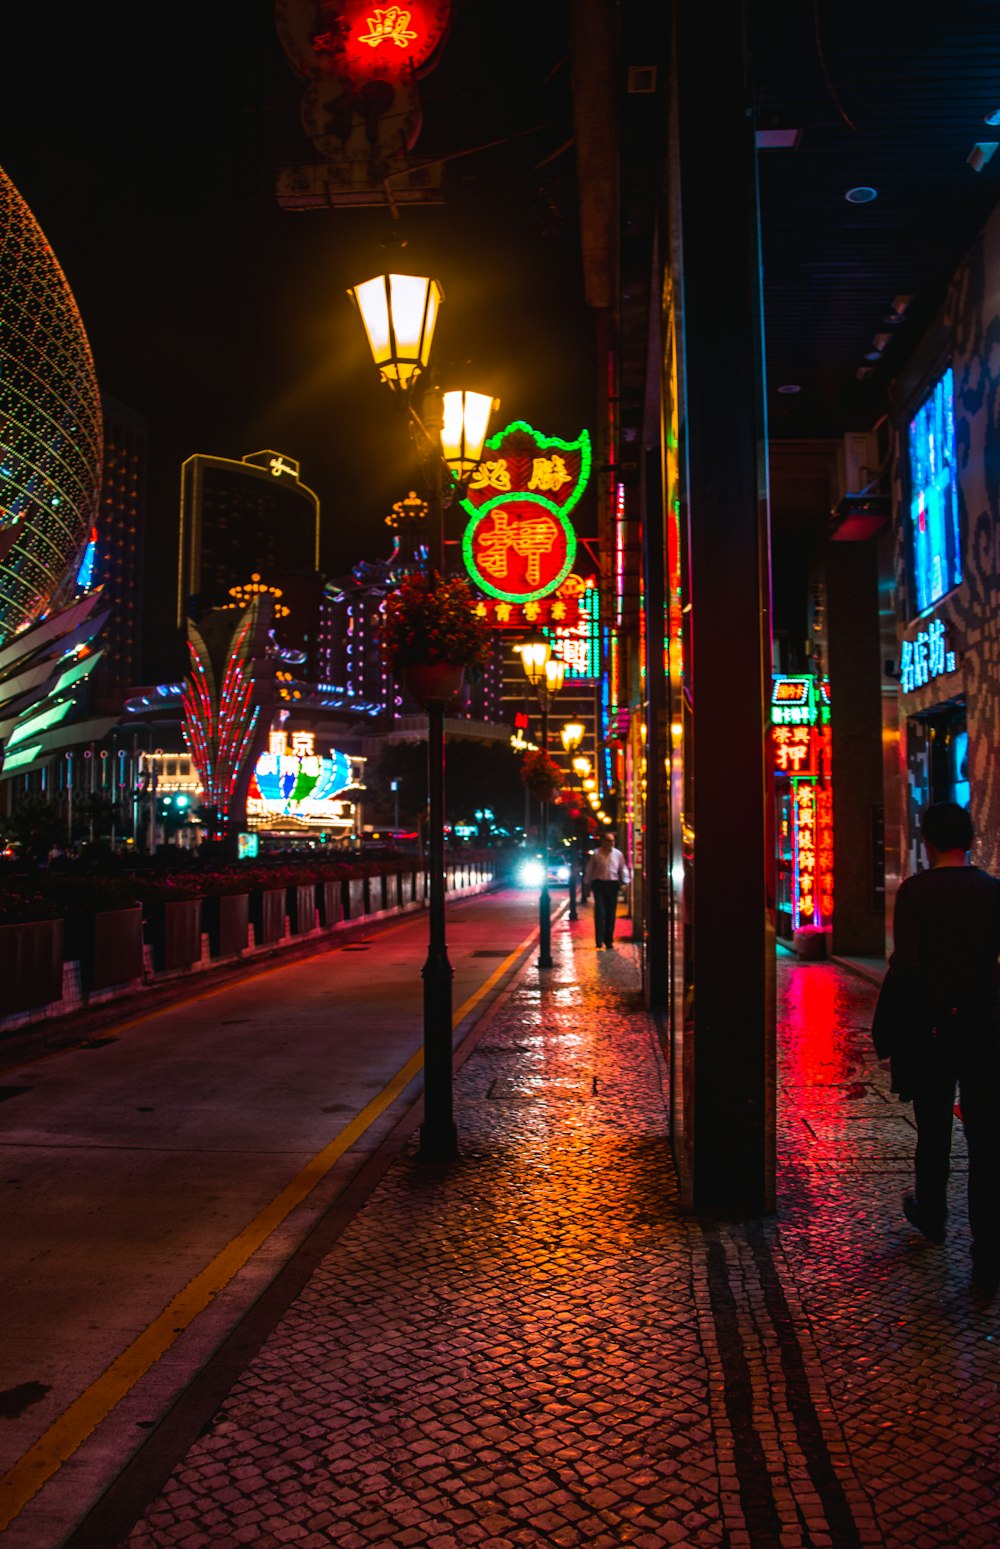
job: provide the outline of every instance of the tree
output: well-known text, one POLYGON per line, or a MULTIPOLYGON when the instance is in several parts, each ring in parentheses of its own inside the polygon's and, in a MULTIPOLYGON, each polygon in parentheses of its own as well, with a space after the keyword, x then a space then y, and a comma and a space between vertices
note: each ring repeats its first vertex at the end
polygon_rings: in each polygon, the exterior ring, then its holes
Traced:
MULTIPOLYGON (((498 826, 511 830, 523 824, 524 792, 519 778, 520 758, 506 742, 484 742, 469 738, 451 738, 446 747, 446 821, 475 825, 475 811, 489 807, 498 826)), ((398 780, 400 822, 415 826, 427 808, 427 748, 425 742, 388 743, 366 773, 366 819, 388 825, 393 821, 394 803, 389 781, 398 780)))
POLYGON ((50 850, 66 837, 65 820, 54 805, 45 796, 29 794, 19 799, 13 811, 1 820, 5 837, 19 845, 23 852, 39 863, 47 860, 50 850))

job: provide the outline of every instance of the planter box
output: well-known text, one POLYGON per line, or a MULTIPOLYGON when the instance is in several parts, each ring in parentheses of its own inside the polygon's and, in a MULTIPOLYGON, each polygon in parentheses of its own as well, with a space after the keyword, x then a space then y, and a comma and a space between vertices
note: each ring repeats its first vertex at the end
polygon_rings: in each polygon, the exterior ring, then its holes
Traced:
POLYGON ((0 1017, 37 1008, 62 999, 62 976, 64 923, 62 919, 0 925, 0 1017))
POLYGON ((325 927, 336 925, 344 919, 344 897, 345 883, 341 881, 329 881, 316 884, 316 900, 319 910, 321 924, 325 927))
POLYGON ((171 971, 188 967, 201 959, 201 937, 202 899, 159 901, 146 907, 147 938, 153 950, 154 967, 160 971, 171 971))
POLYGON ((316 928, 316 883, 310 883, 288 886, 286 905, 292 934, 306 934, 316 928))
POLYGON ((203 925, 209 936, 212 957, 229 957, 244 951, 248 945, 249 893, 210 896, 203 899, 203 925))
POLYGON ((67 920, 65 957, 80 961, 81 987, 85 993, 103 990, 141 978, 143 974, 143 908, 136 904, 128 907, 74 916, 67 920))
POLYGON ((365 879, 353 878, 347 881, 347 917, 352 920, 361 917, 366 911, 366 884, 365 879))
POLYGON ((279 941, 284 935, 286 900, 286 889, 282 887, 276 889, 258 890, 249 895, 249 917, 254 926, 256 946, 279 941))

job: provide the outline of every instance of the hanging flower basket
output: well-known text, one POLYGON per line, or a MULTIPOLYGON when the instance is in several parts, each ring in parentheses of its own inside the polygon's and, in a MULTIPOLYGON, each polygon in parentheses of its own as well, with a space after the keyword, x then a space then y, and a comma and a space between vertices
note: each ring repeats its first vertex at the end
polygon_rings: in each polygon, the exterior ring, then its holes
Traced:
POLYGON ((434 573, 407 576, 385 602, 380 633, 383 653, 399 672, 408 691, 421 703, 445 703, 461 691, 466 676, 477 677, 489 661, 490 633, 476 609, 476 601, 467 583, 459 578, 445 579, 434 573))
POLYGON ((562 788, 564 778, 562 769, 555 760, 542 750, 535 750, 525 753, 521 769, 521 778, 531 795, 540 802, 552 802, 562 788))
POLYGON ((465 667, 447 662, 414 662, 402 668, 402 678, 407 691, 417 702, 425 705, 433 703, 446 703, 456 697, 463 689, 465 678, 465 667))

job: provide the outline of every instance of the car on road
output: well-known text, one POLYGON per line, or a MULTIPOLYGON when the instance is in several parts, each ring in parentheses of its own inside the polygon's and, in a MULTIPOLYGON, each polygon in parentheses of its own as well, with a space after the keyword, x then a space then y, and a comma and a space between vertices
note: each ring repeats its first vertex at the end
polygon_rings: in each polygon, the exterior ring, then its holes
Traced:
MULTIPOLYGON (((516 881, 525 888, 540 888, 545 874, 542 857, 538 853, 524 857, 515 870, 516 881)), ((568 886, 570 879, 570 864, 567 858, 558 855, 549 857, 548 872, 548 886, 568 886)))

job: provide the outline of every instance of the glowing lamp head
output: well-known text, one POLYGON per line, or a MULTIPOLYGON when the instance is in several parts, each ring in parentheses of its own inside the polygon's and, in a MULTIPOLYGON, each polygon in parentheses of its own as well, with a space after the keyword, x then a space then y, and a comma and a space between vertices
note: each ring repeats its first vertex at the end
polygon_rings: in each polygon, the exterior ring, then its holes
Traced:
POLYGON ((347 290, 360 312, 374 361, 383 380, 394 388, 404 390, 427 368, 439 308, 444 298, 438 281, 411 275, 389 274, 376 277, 347 290))
POLYGON ((565 663, 561 657, 552 656, 545 662, 545 689, 550 695, 558 693, 563 685, 565 673, 565 663))
POLYGON ((491 416, 499 406, 499 400, 478 392, 456 389, 443 393, 443 422, 441 432, 441 441, 444 460, 459 479, 473 472, 480 462, 491 416))
POLYGON ((564 751, 568 754, 575 752, 582 742, 584 734, 584 728, 582 724, 577 722, 571 722, 565 724, 561 729, 560 735, 564 751))
POLYGON ((591 763, 589 758, 581 755, 574 758, 572 762, 572 767, 575 773, 579 776, 584 777, 589 775, 591 770, 591 763))
POLYGON ((515 650, 520 654, 525 674, 532 686, 539 686, 546 678, 547 665, 551 656, 551 646, 549 641, 538 633, 527 637, 515 646, 515 650))

